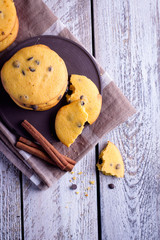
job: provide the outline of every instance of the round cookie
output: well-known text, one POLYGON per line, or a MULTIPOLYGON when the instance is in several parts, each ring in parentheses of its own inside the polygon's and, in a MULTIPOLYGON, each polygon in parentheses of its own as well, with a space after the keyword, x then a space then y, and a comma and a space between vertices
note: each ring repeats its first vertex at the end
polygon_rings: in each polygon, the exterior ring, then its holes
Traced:
POLYGON ((91 124, 96 121, 100 113, 102 104, 102 97, 99 93, 98 89, 94 83, 88 78, 84 76, 78 75, 71 75, 70 83, 71 83, 70 87, 71 95, 67 94, 66 97, 68 102, 72 102, 78 99, 86 99, 88 100, 86 103, 85 109, 88 114, 88 122, 91 124))
POLYGON ((17 36, 19 28, 19 24, 18 17, 16 18, 16 22, 14 27, 11 32, 6 38, 1 41, 0 42, 0 52, 4 50, 12 44, 15 40, 17 36))
POLYGON ((62 107, 58 112, 56 116, 55 123, 55 129, 57 136, 62 143, 69 147, 82 132, 84 125, 88 118, 88 115, 85 110, 85 102, 80 100, 77 100, 67 105, 62 107))
POLYGON ((12 30, 15 24, 16 20, 16 9, 13 1, 11 0, 1 0, 0 3, 0 41, 1 41, 7 37, 12 30))
POLYGON ((1 73, 1 77, 2 83, 4 87, 7 92, 15 101, 19 103, 27 106, 45 104, 57 97, 61 90, 65 87, 64 92, 66 90, 68 82, 68 75, 66 66, 64 62, 56 52, 47 47, 44 47, 44 45, 36 45, 24 48, 20 50, 10 59, 6 62, 2 68, 1 73))

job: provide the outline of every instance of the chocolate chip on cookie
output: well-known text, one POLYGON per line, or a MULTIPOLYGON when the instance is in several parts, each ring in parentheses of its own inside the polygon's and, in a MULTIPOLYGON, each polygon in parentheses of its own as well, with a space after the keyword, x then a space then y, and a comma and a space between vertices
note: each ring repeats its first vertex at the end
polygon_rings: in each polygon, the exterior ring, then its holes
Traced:
POLYGON ((20 62, 16 60, 16 62, 15 60, 12 64, 14 68, 19 68, 20 66, 20 62))
POLYGON ((25 76, 26 75, 24 70, 22 70, 22 74, 25 76))
POLYGON ((82 100, 84 96, 82 94, 80 97, 81 101, 82 100))
POLYGON ((26 60, 29 61, 33 59, 33 57, 31 57, 26 60))
POLYGON ((35 72, 37 70, 33 69, 35 68, 29 67, 29 69, 31 72, 35 72))
POLYGON ((31 105, 31 107, 33 110, 37 110, 38 108, 38 106, 36 105, 31 105))
POLYGON ((79 123, 78 122, 77 127, 81 128, 83 126, 81 125, 83 124, 79 123))
POLYGON ((84 106, 85 104, 85 102, 83 101, 81 101, 81 105, 84 106))
POLYGON ((40 63, 40 61, 36 60, 35 61, 35 62, 38 66, 40 63))
POLYGON ((51 72, 53 68, 51 67, 53 66, 49 66, 48 69, 49 72, 51 72))

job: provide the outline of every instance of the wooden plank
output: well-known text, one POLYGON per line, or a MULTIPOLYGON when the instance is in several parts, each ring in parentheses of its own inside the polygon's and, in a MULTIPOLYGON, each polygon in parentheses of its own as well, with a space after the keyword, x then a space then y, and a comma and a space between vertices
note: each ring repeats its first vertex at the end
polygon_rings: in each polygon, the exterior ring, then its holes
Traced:
POLYGON ((101 150, 108 140, 114 142, 120 150, 124 159, 125 165, 125 179, 117 179, 100 174, 101 190, 101 217, 102 239, 124 239, 160 239, 159 202, 159 198, 160 190, 159 185, 160 147, 160 137, 159 133, 160 125, 160 112, 159 108, 160 98, 159 84, 160 42, 160 2, 155 0, 141 1, 136 0, 132 1, 127 0, 107 1, 94 0, 96 56, 99 61, 110 74, 126 96, 133 104, 137 110, 136 115, 107 135, 101 143, 101 150), (108 183, 114 183, 116 187, 113 191, 108 188, 108 183))
MULTIPOLYGON (((96 197, 97 199, 96 186, 95 161, 95 150, 93 149, 90 153, 79 162, 74 169, 75 173, 74 174, 66 173, 59 182, 49 189, 43 192, 37 190, 31 183, 31 182, 24 177, 23 187, 24 205, 24 239, 66 239, 91 239, 93 240, 98 238, 97 225, 97 210, 96 197), (78 186, 77 190, 80 194, 76 195, 74 190, 70 190, 71 183, 68 181, 75 176, 77 180, 73 180, 78 186), (88 197, 85 196, 85 188, 90 186, 91 188, 88 192, 88 197), (95 185, 90 185, 89 182, 91 180, 95 181, 95 185), (77 174, 82 171, 81 175, 77 174)), ((90 2, 86 0, 86 1, 71 0, 65 1, 50 1, 45 0, 46 3, 53 11, 73 33, 91 52, 91 39, 90 2)))
POLYGON ((21 209, 20 190, 19 171, 12 165, 4 155, 0 152, 0 240, 15 239, 21 239, 21 209))

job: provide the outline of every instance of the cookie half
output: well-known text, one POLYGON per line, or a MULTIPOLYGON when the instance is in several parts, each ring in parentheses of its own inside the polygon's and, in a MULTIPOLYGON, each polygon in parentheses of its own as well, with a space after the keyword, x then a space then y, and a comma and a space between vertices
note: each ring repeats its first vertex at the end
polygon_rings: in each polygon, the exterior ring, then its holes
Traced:
POLYGON ((62 107, 58 112, 56 116, 55 123, 55 129, 57 136, 62 143, 69 147, 82 132, 84 125, 88 118, 88 115, 86 111, 85 110, 85 102, 81 100, 77 100, 67 105, 62 107))
POLYGON ((68 93, 66 96, 68 102, 72 102, 79 99, 84 100, 82 99, 87 99, 86 106, 85 104, 85 109, 88 114, 88 122, 91 124, 96 121, 100 113, 102 104, 102 97, 99 93, 99 91, 96 85, 88 78, 84 76, 80 75, 71 75, 70 82, 70 96, 68 93))

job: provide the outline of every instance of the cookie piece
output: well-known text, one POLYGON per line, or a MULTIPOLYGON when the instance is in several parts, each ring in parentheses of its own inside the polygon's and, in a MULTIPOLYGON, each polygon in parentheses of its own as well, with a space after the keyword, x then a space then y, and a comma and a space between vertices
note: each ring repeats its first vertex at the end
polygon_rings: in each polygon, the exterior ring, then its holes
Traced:
POLYGON ((88 115, 85 110, 85 102, 81 100, 77 100, 67 105, 62 107, 58 112, 56 116, 55 123, 55 128, 57 136, 62 143, 69 147, 82 132, 84 125, 88 118, 88 115))
POLYGON ((107 146, 102 151, 99 156, 99 160, 97 164, 98 170, 102 172, 102 173, 106 175, 110 175, 115 176, 120 178, 124 177, 124 165, 122 157, 118 149, 112 142, 108 141, 107 146))
POLYGON ((68 75, 66 66, 64 62, 60 56, 55 52, 49 48, 42 45, 36 45, 24 48, 18 51, 10 60, 6 62, 2 68, 1 73, 1 77, 2 83, 4 87, 7 92, 15 101, 27 106, 45 104, 54 99, 55 99, 65 86, 63 93, 63 95, 67 87, 68 81, 68 75))
POLYGON ((10 34, 4 39, 1 41, 0 42, 0 52, 4 50, 12 44, 15 40, 17 36, 19 28, 19 23, 18 18, 16 18, 16 22, 14 27, 10 34))
POLYGON ((1 0, 0 3, 0 41, 1 41, 7 37, 11 32, 15 24, 16 20, 16 9, 13 1, 11 0, 1 0))
POLYGON ((86 104, 85 109, 88 114, 88 122, 91 124, 96 121, 100 113, 102 104, 102 97, 99 93, 99 91, 95 84, 88 78, 84 76, 78 75, 71 75, 70 82, 71 83, 70 88, 71 95, 67 94, 66 97, 68 102, 72 102, 79 99, 84 100, 82 99, 87 99, 88 101, 86 104))

